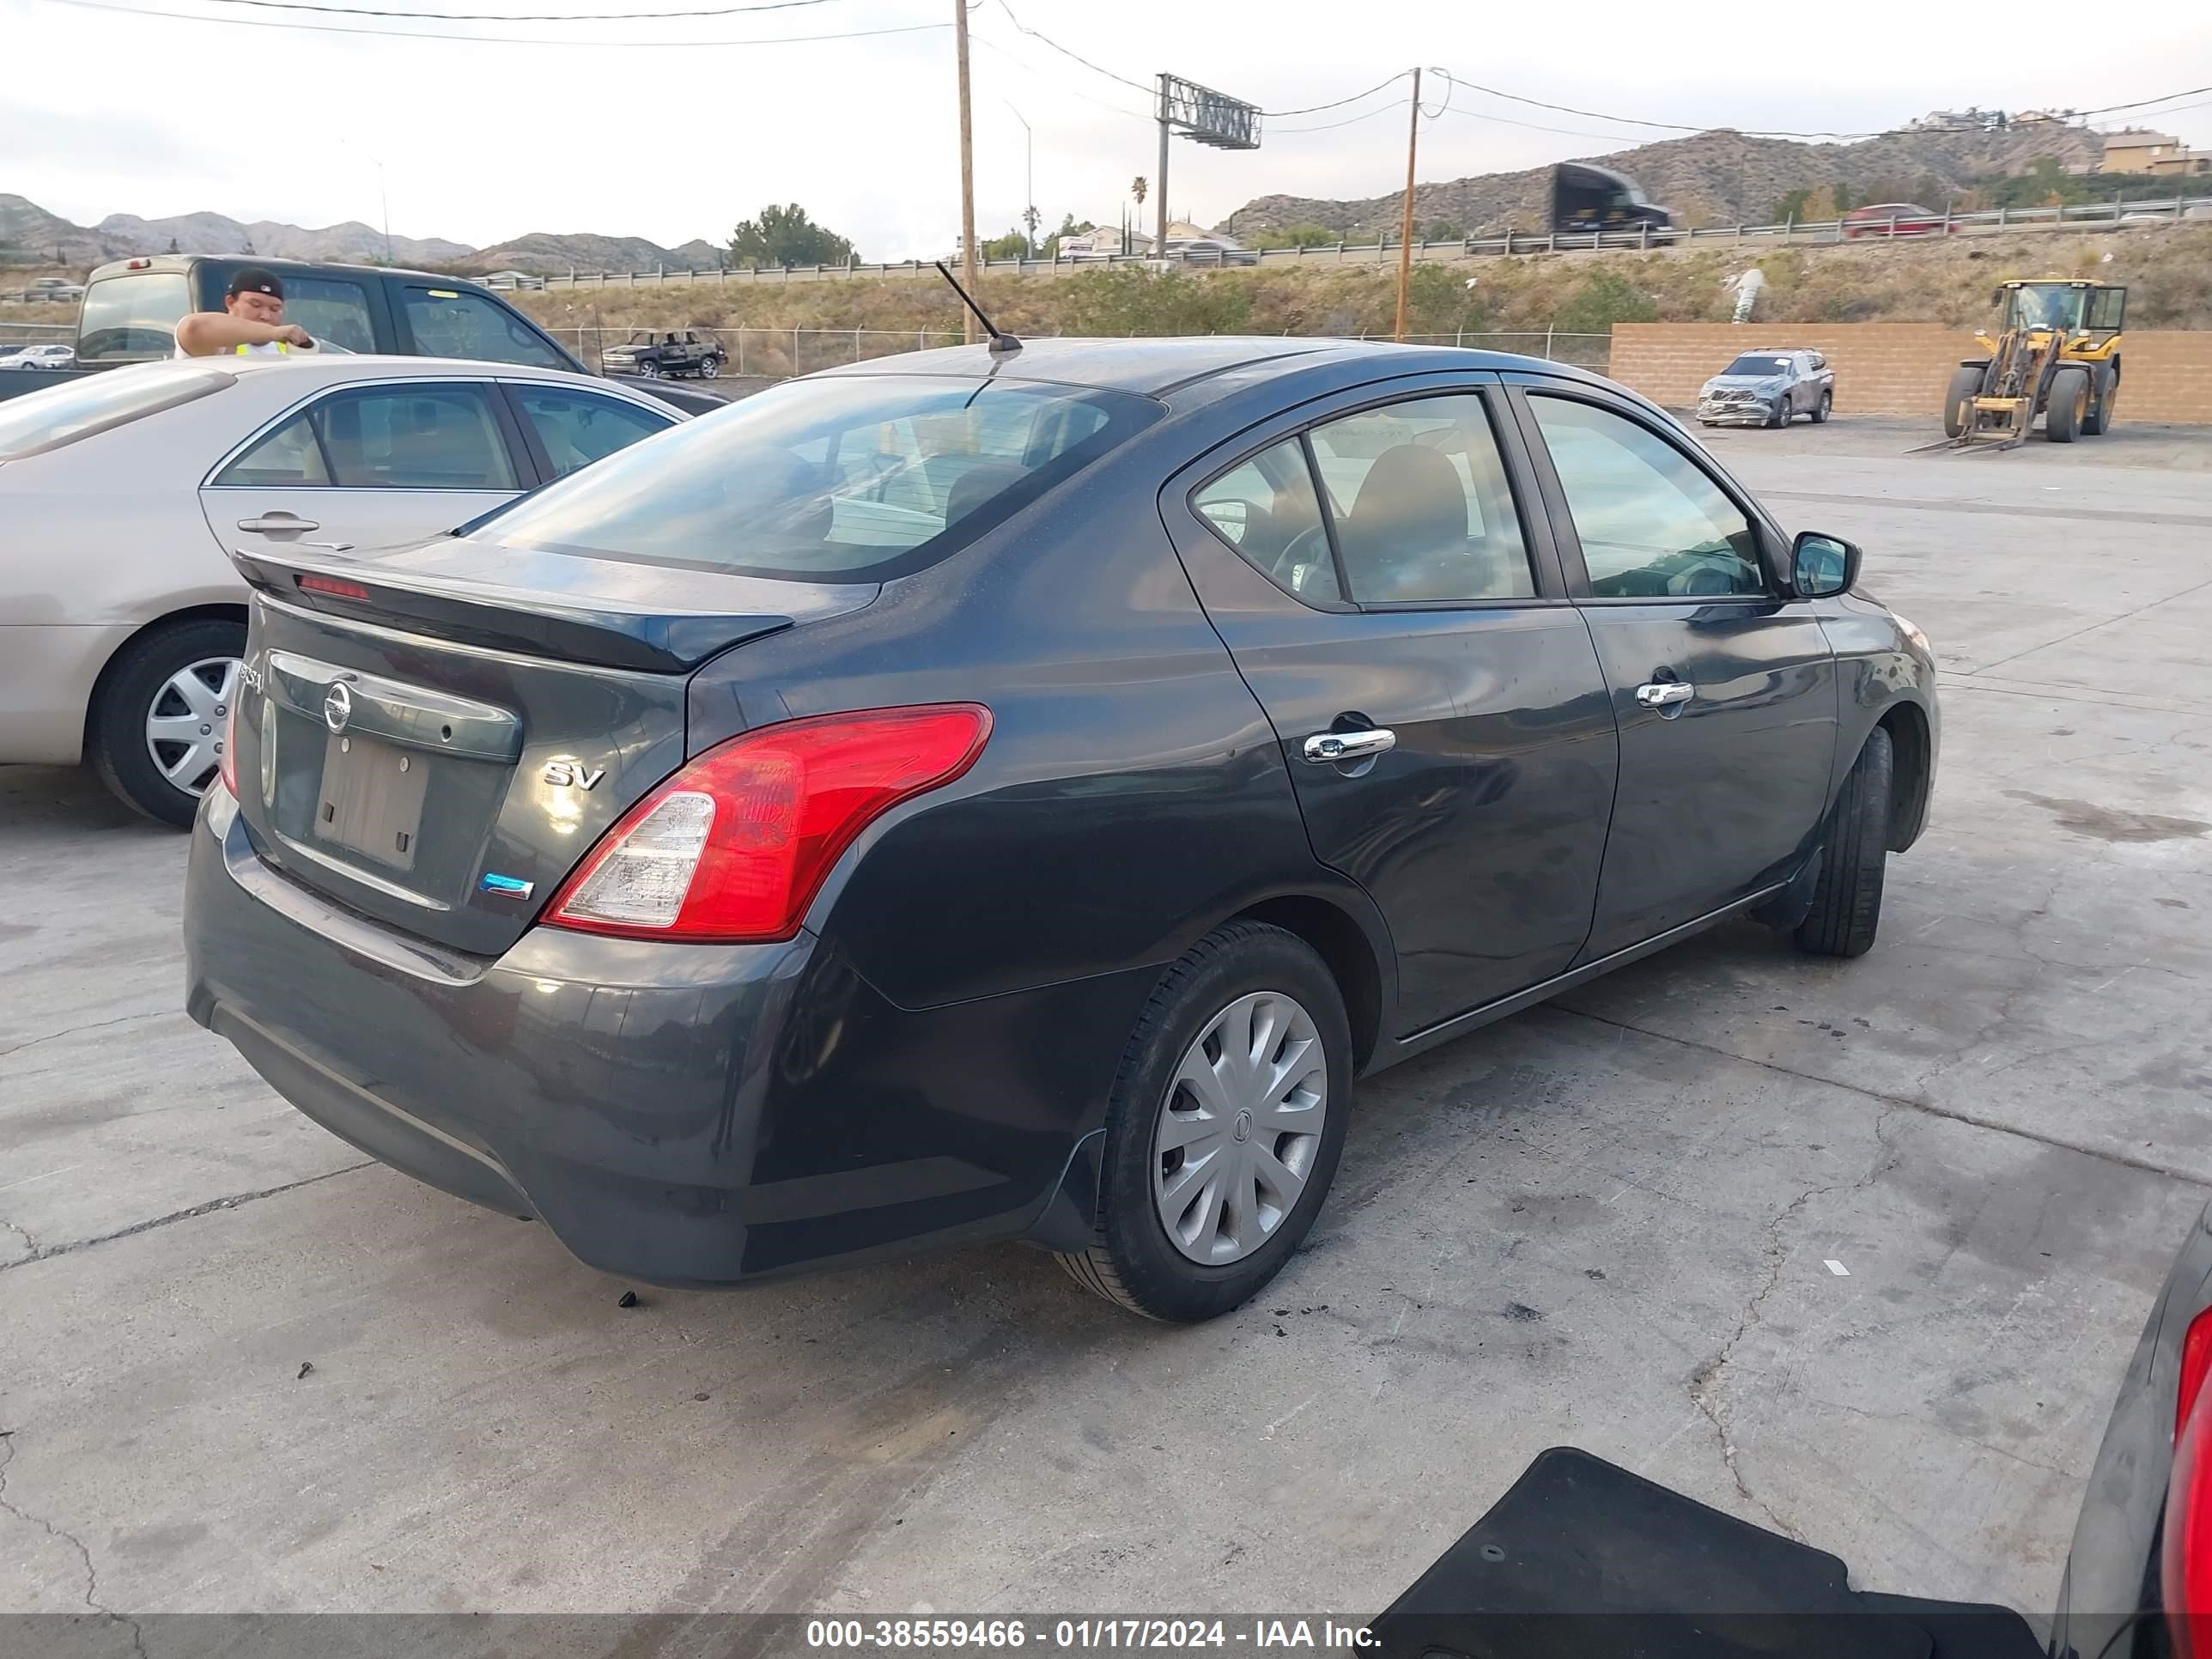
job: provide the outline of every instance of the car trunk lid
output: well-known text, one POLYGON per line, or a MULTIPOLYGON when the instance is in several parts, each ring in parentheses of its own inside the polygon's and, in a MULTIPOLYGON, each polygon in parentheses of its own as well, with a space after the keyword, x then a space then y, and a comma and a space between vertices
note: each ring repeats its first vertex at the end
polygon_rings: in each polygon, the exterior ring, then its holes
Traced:
POLYGON ((240 805, 259 855, 295 880, 388 926, 449 948, 489 957, 511 947, 574 865, 628 807, 684 763, 688 678, 698 665, 732 646, 867 605, 876 586, 795 582, 501 549, 447 538, 374 562, 236 555, 255 592, 253 637, 234 736, 240 805))

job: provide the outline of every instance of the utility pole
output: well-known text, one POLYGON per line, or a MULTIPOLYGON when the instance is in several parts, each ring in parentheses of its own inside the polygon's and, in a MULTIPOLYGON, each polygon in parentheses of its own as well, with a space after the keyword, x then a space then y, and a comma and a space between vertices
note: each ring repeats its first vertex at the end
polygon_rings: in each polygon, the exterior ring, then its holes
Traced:
MULTIPOLYGON (((954 0, 957 65, 962 216, 962 263, 964 283, 970 294, 975 293, 977 269, 969 57, 967 0, 954 0)), ((966 342, 973 344, 980 337, 972 310, 963 307, 963 332, 966 342)))
POLYGON ((1152 256, 1155 260, 1165 259, 1169 217, 1169 168, 1170 126, 1170 76, 1163 71, 1158 76, 1158 150, 1157 174, 1152 184, 1157 200, 1155 240, 1152 256))
POLYGON ((1415 167, 1420 104, 1420 69, 1413 69, 1407 174, 1403 206, 1395 320, 1394 338, 1402 343, 1407 335, 1411 252, 1414 216, 1415 167))

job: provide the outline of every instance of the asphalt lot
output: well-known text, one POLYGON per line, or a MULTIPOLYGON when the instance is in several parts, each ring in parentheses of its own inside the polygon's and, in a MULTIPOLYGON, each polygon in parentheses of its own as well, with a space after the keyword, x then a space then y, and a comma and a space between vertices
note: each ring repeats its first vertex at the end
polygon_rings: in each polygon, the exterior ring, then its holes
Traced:
POLYGON ((1379 1609, 1500 1495, 1540 1448, 1568 1442, 1844 1557, 1861 1586, 2047 1608, 2112 1393, 2168 1257, 2212 1181, 2206 1000, 2212 992, 2212 431, 2128 429, 2068 449, 1899 459, 1919 424, 1843 419, 1826 428, 1713 434, 1713 447, 1790 522, 1860 539, 1870 588, 1927 629, 1946 665, 1943 769, 1928 836, 1893 866, 1881 942, 1858 963, 1811 961, 1750 924, 1729 927, 1386 1074, 1364 1090, 1335 1193, 1309 1249, 1258 1304, 1194 1330, 1146 1326, 1076 1291, 1043 1255, 999 1247, 716 1296, 648 1291, 633 1310, 538 1228, 474 1210, 374 1165, 293 1113, 179 1008, 180 836, 137 822, 79 774, 0 769, 0 1611, 1379 1609))

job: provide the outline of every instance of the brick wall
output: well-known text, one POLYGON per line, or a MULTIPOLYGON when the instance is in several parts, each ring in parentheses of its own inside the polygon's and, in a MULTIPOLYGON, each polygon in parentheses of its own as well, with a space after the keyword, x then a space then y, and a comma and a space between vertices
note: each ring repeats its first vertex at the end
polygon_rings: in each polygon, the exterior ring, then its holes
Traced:
MULTIPOLYGON (((1693 403, 1700 385, 1740 351, 1766 346, 1806 347, 1824 352, 1836 373, 1836 406, 1839 412, 1939 416, 1950 372, 1972 349, 1972 331, 1917 324, 1753 325, 1620 324, 1613 330, 1609 374, 1664 405, 1680 409, 1693 403)), ((2212 424, 2212 331, 2130 331, 2123 342, 2124 387, 2118 408, 2121 421, 2212 424)))

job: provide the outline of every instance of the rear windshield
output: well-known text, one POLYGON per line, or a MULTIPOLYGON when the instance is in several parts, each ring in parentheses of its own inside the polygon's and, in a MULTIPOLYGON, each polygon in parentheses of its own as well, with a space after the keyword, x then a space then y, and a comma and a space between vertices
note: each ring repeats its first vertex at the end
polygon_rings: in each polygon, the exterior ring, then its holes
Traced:
POLYGON ((113 369, 0 402, 0 461, 52 448, 204 396, 234 382, 234 377, 223 370, 150 364, 113 369))
POLYGON ((1790 371, 1791 364, 1787 357, 1767 355, 1746 355, 1736 359, 1723 373, 1727 375, 1762 377, 1790 371))
POLYGON ((907 572, 954 551, 1132 435, 1163 412, 1152 401, 1132 395, 1020 383, 887 375, 792 381, 623 451, 465 528, 476 540, 639 562, 817 581, 875 581, 907 572))
POLYGON ((88 364, 170 356, 175 347, 175 327, 190 308, 185 274, 180 270, 146 272, 105 278, 90 284, 82 303, 77 352, 78 362, 88 364))

